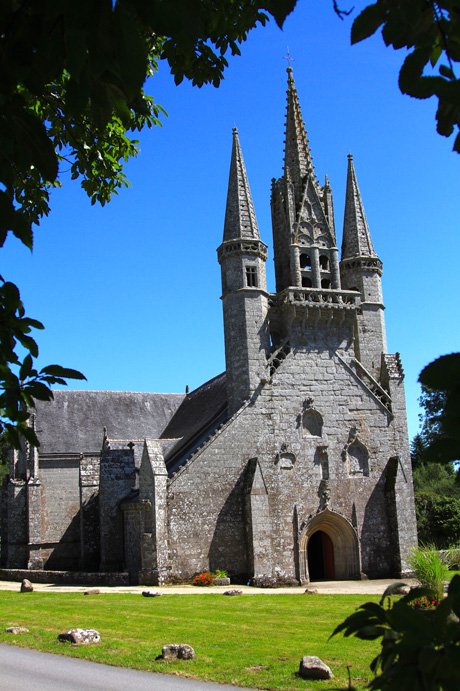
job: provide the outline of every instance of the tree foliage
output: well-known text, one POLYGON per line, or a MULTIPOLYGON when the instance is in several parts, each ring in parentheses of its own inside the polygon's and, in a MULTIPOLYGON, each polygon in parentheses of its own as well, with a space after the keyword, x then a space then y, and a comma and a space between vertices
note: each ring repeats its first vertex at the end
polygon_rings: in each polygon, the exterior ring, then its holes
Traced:
POLYGON ((409 51, 404 60, 399 76, 399 85, 402 92, 419 99, 425 99, 433 96, 438 99, 437 120, 437 131, 442 135, 447 137, 456 132, 454 150, 460 153, 460 82, 455 72, 460 61, 460 0, 379 0, 366 7, 355 20, 352 29, 352 43, 356 43, 370 36, 382 26, 382 35, 386 45, 398 49, 404 49, 409 51), (433 74, 436 65, 439 65, 438 74, 433 74))
MULTIPOLYGON (((226 54, 240 54, 239 46, 258 23, 265 24, 270 12, 280 26, 297 0, 158 0, 78 0, 4 0, 0 9, 0 248, 10 232, 32 250, 33 229, 50 210, 50 189, 60 185, 59 172, 63 164, 69 168, 73 179, 79 179, 92 204, 98 202, 103 205, 122 187, 129 184, 123 171, 124 162, 138 153, 138 142, 131 133, 160 124, 159 117, 163 109, 143 90, 146 79, 155 73, 160 58, 167 61, 177 84, 187 77, 198 87, 208 82, 218 87, 227 63, 226 54)), ((52 399, 51 384, 66 384, 65 378, 84 379, 80 373, 54 365, 36 371, 33 364, 39 349, 30 331, 43 328, 41 323, 26 316, 18 288, 0 276, 0 432, 5 431, 11 445, 18 446, 20 434, 31 444, 38 445, 38 439, 27 423, 35 400, 52 399)))
POLYGON ((420 544, 433 545, 440 549, 446 549, 460 544, 460 501, 457 497, 438 495, 432 492, 416 492, 415 500, 416 504, 417 526, 420 544))

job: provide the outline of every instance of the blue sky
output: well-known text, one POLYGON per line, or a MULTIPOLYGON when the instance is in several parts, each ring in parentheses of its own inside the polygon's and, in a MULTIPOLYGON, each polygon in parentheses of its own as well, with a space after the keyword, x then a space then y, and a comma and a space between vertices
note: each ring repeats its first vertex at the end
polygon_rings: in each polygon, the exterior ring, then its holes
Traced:
MULTIPOLYGON (((322 184, 327 173, 333 190, 337 232, 341 243, 348 152, 352 153, 374 245, 384 265, 383 286, 389 352, 400 351, 405 373, 410 437, 418 431, 418 375, 423 366, 440 355, 459 350, 458 292, 459 284, 460 155, 452 153, 452 142, 435 133, 435 101, 418 101, 401 95, 396 82, 403 55, 385 47, 380 34, 352 48, 350 42, 351 19, 340 21, 332 11, 332 0, 319 3, 301 1, 281 31, 273 22, 252 32, 239 57, 232 58, 220 89, 209 86, 198 89, 185 82, 176 88, 164 62, 147 88, 168 113, 161 127, 140 134, 142 154, 125 168, 133 187, 122 191, 106 208, 92 207, 78 184, 63 177, 63 189, 52 192, 52 212, 36 231, 33 254, 11 237, 2 251, 2 276, 19 284, 28 315, 43 321, 47 330, 36 335, 40 346, 39 366, 56 363, 82 370, 89 381, 78 389, 183 392, 187 383, 192 389, 225 369, 219 271, 216 250, 222 238, 233 126, 238 128, 261 236, 271 249, 267 263, 269 290, 274 290, 270 205, 270 180, 282 174, 287 75, 285 57, 289 46, 295 80, 317 174, 322 184)), ((357 2, 355 12, 367 3, 357 2)))

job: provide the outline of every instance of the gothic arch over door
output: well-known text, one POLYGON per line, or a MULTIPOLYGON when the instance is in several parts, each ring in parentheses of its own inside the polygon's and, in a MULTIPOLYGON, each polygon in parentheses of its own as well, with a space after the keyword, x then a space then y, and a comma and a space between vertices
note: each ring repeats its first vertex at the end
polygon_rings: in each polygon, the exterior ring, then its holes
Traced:
MULTIPOLYGON (((310 579, 308 563, 308 553, 310 539, 313 538, 310 553, 310 560, 315 558, 314 542, 318 543, 320 539, 326 547, 326 552, 330 551, 330 547, 332 544, 333 571, 331 571, 331 554, 323 561, 324 577, 329 578, 333 572, 335 579, 360 579, 360 552, 357 534, 350 522, 335 512, 326 509, 311 519, 302 531, 299 542, 299 555, 300 579, 301 583, 308 583, 310 579)), ((317 549, 316 554, 320 555, 321 551, 317 549)))

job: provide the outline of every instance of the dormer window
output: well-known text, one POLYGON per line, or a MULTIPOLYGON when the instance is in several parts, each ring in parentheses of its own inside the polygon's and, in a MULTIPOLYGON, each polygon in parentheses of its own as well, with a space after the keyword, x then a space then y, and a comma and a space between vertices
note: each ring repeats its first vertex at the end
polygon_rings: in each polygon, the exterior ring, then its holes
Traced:
POLYGON ((246 268, 246 281, 247 287, 258 287, 258 283, 257 268, 255 265, 247 265, 246 268))

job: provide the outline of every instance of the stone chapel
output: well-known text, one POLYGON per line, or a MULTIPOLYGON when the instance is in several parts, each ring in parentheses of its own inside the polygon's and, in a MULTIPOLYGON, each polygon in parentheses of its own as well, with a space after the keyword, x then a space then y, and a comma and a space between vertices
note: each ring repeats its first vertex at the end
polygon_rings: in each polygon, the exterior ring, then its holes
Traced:
POLYGON ((234 581, 265 585, 307 583, 312 580, 397 576, 408 572, 407 554, 417 541, 413 490, 405 407, 404 377, 399 355, 387 353, 381 284, 382 264, 373 246, 351 155, 349 159, 341 258, 337 246, 331 188, 327 177, 322 187, 315 174, 292 71, 289 66, 283 175, 272 183, 271 199, 276 292, 267 291, 265 268, 267 246, 260 237, 238 135, 234 129, 223 239, 216 253, 221 267, 226 371, 188 394, 79 391, 56 391, 52 403, 38 402, 32 420, 41 443, 39 450, 25 446, 11 458, 10 474, 3 489, 2 568, 16 569, 128 573, 131 583, 160 584, 186 580, 205 570, 226 569, 234 581))

